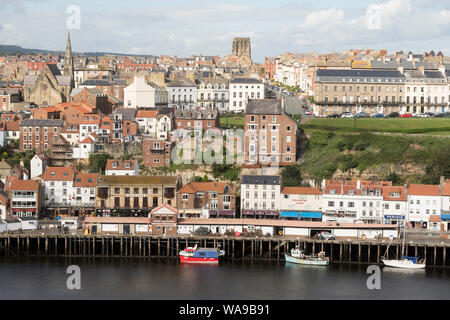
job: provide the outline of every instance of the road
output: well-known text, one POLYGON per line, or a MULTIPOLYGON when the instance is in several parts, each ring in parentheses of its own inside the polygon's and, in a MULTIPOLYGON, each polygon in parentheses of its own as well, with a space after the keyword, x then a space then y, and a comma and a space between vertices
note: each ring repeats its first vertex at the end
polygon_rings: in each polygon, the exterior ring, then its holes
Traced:
POLYGON ((270 91, 274 92, 277 99, 279 99, 283 97, 285 98, 285 107, 286 113, 290 114, 291 115, 301 115, 302 119, 307 119, 311 118, 311 116, 305 114, 305 110, 303 109, 298 97, 296 96, 291 96, 287 94, 275 90, 269 89, 270 91))

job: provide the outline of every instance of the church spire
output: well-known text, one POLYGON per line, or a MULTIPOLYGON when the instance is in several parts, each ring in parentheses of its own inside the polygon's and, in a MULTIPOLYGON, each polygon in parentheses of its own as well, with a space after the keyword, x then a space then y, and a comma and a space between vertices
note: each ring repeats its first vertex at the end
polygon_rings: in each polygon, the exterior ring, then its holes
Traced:
POLYGON ((70 37, 70 31, 68 34, 66 49, 64 61, 64 75, 66 76, 70 76, 72 80, 72 84, 73 84, 74 78, 74 68, 72 51, 70 37))

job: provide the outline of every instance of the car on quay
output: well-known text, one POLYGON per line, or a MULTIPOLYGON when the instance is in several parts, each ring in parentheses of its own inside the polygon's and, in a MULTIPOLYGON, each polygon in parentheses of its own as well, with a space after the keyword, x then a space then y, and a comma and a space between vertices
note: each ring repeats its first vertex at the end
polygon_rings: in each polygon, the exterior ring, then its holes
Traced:
POLYGON ((321 240, 336 240, 336 236, 329 232, 325 231, 321 231, 321 232, 317 234, 317 238, 321 240))
POLYGON ((370 118, 370 114, 363 112, 361 112, 354 115, 356 116, 354 117, 359 118, 370 118))
POLYGON ((445 118, 450 117, 450 112, 446 112, 444 113, 439 113, 435 115, 434 116, 434 117, 439 118, 445 118))
POLYGON ((398 112, 392 112, 388 114, 387 117, 390 118, 398 118, 400 116, 398 112))

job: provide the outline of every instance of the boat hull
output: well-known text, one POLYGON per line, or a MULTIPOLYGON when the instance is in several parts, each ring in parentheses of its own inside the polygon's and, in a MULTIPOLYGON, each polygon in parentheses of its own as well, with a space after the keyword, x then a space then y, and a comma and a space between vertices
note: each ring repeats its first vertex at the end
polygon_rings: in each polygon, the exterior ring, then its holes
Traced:
POLYGON ((181 263, 200 264, 217 264, 219 263, 219 259, 217 258, 202 258, 190 257, 180 256, 180 261, 181 263))
POLYGON ((383 264, 386 266, 395 268, 410 269, 423 269, 427 266, 425 264, 413 263, 411 261, 407 260, 388 260, 382 259, 383 264))
POLYGON ((308 259, 303 259, 290 256, 292 255, 285 254, 285 258, 286 262, 297 264, 307 265, 320 266, 325 266, 329 265, 329 260, 308 259))

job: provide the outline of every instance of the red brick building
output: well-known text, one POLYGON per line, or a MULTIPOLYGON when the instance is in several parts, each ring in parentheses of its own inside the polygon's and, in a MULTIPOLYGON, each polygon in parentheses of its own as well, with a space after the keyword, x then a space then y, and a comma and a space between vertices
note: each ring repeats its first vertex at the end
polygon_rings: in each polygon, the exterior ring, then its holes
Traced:
POLYGON ((250 100, 246 108, 244 133, 245 133, 245 164, 280 165, 291 165, 296 163, 297 131, 297 124, 284 110, 284 101, 277 99, 265 99, 261 100, 250 100))
POLYGON ((147 139, 143 141, 143 164, 147 167, 151 168, 152 167, 162 167, 170 165, 171 154, 173 146, 173 142, 163 141, 165 140, 151 139, 147 139))
POLYGON ((149 219, 151 220, 151 224, 152 234, 157 235, 168 235, 173 236, 177 234, 177 228, 178 210, 170 205, 164 203, 152 210, 149 215, 149 219))
POLYGON ((23 119, 20 124, 20 151, 30 151, 34 150, 38 153, 44 152, 52 147, 55 138, 61 134, 63 127, 63 120, 41 119, 23 119))
POLYGON ((206 130, 216 128, 220 128, 220 120, 219 113, 215 110, 177 110, 174 115, 175 119, 175 129, 183 129, 190 130, 197 129, 201 130, 204 129, 206 130))
POLYGON ((182 213, 183 217, 193 217, 200 218, 201 216, 199 210, 194 209, 207 209, 210 217, 214 217, 231 218, 235 217, 236 202, 235 189, 229 183, 221 182, 191 182, 180 189, 177 193, 177 201, 178 207, 182 213))

